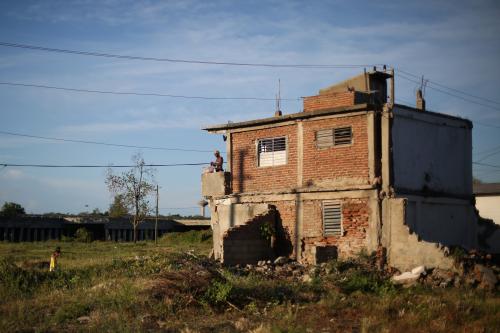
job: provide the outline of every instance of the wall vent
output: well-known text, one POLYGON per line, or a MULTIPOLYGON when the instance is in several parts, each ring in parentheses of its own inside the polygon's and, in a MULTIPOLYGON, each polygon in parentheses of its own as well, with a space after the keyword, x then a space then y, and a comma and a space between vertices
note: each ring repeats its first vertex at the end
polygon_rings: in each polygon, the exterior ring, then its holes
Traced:
POLYGON ((352 144, 352 127, 341 127, 343 128, 326 129, 318 130, 316 133, 316 144, 318 148, 326 148, 336 146, 348 145, 352 144))
POLYGON ((336 201, 323 201, 323 232, 324 236, 342 236, 342 212, 341 208, 342 206, 340 202, 336 201))

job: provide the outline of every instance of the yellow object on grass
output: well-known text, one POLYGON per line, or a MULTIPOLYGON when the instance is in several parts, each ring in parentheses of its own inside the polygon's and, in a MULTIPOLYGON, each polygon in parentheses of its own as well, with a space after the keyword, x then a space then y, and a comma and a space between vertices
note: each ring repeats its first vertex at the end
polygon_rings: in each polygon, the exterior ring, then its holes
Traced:
POLYGON ((55 271, 57 265, 57 261, 54 255, 52 255, 50 261, 50 266, 49 270, 50 272, 55 271))

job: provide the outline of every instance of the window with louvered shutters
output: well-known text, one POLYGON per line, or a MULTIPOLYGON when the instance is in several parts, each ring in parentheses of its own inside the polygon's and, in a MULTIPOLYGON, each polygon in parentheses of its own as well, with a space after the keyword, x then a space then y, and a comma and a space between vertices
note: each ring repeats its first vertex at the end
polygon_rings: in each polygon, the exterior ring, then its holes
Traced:
POLYGON ((352 127, 343 127, 341 128, 337 128, 318 130, 316 133, 316 144, 318 148, 326 148, 334 146, 348 145, 352 143, 352 127))
POLYGON ((287 142, 286 137, 278 137, 276 138, 261 139, 257 141, 258 161, 258 166, 261 167, 276 166, 283 165, 287 164, 287 142))
POLYGON ((342 216, 341 203, 337 201, 323 201, 323 232, 324 236, 342 236, 342 216))

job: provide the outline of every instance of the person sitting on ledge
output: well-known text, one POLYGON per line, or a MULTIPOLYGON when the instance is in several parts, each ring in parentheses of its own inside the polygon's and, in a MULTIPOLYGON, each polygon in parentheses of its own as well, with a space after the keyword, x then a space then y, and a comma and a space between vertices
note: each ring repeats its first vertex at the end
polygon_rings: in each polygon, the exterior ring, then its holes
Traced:
POLYGON ((220 172, 224 171, 223 168, 223 158, 218 150, 215 150, 214 155, 216 158, 216 160, 215 161, 210 163, 211 167, 213 167, 212 173, 213 172, 220 172))

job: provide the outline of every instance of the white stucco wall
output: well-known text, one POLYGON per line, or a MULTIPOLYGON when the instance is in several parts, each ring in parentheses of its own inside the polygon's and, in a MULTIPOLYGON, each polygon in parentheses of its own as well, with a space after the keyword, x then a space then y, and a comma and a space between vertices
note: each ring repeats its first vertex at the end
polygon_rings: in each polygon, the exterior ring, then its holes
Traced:
POLYGON ((476 207, 478 210, 481 217, 493 220, 496 224, 500 225, 500 193, 495 195, 487 196, 476 196, 476 207))
POLYGON ((393 163, 394 187, 402 190, 421 191, 425 189, 432 191, 450 194, 467 196, 472 194, 472 147, 471 130, 465 120, 453 119, 426 112, 414 111, 396 107, 394 111, 392 130, 393 163))

